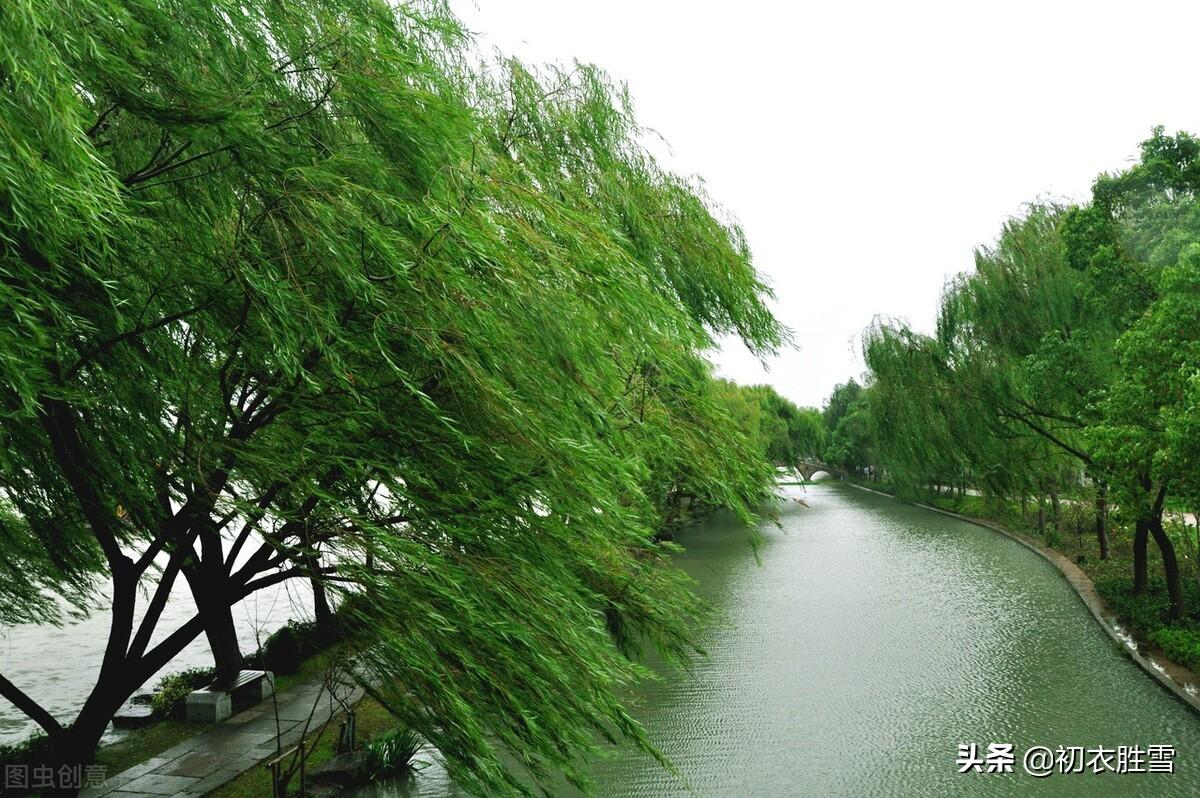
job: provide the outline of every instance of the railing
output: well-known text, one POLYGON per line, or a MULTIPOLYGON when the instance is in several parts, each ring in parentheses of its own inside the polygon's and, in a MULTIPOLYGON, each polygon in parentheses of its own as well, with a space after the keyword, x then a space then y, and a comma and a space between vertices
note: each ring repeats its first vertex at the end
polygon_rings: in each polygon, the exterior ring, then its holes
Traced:
POLYGON ((305 794, 306 783, 305 758, 305 739, 301 738, 296 746, 282 753, 265 763, 266 767, 270 769, 273 794, 273 798, 288 798, 288 786, 294 771, 290 766, 285 770, 283 766, 284 760, 297 755, 299 760, 299 796, 303 798, 305 794))

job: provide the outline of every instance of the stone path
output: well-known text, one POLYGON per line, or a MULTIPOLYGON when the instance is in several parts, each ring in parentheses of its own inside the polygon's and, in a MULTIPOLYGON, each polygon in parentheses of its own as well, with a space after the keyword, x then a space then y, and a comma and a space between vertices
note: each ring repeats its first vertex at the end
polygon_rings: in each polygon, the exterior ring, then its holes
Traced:
MULTIPOLYGON (((341 708, 325 689, 321 680, 292 686, 258 704, 204 730, 142 763, 108 778, 102 786, 83 790, 81 798, 193 798, 207 794, 261 763, 275 757, 277 750, 287 750, 309 731, 315 731, 341 708), (276 708, 278 716, 278 742, 276 731, 276 708)), ((361 697, 361 689, 355 689, 349 700, 356 703, 361 697)), ((325 731, 325 739, 332 743, 336 728, 325 731)))

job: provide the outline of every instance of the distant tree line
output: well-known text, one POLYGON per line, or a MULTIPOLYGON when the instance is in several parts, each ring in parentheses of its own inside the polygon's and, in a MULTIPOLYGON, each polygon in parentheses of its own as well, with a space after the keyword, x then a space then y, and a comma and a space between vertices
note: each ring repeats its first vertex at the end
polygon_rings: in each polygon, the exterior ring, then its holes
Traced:
POLYGON ((778 467, 791 467, 804 462, 828 464, 851 474, 870 476, 875 462, 873 419, 868 404, 869 392, 852 379, 835 387, 822 408, 802 407, 781 395, 770 385, 745 386, 723 380, 719 381, 719 390, 737 423, 738 428, 750 431, 753 445, 762 451, 766 460, 778 467))
POLYGON ((1131 521, 1133 592, 1140 595, 1148 589, 1148 548, 1151 540, 1159 553, 1172 617, 1185 612, 1178 542, 1164 527, 1164 511, 1170 503, 1185 511, 1200 507, 1200 141, 1184 132, 1172 136, 1157 128, 1141 148, 1140 161, 1121 173, 1100 175, 1086 205, 1035 204, 1006 224, 995 243, 977 250, 974 270, 950 280, 943 292, 935 330, 925 335, 895 320, 880 319, 865 333, 864 350, 870 373, 860 404, 869 421, 863 453, 887 479, 908 490, 976 489, 987 495, 1036 502, 1052 524, 1059 522, 1064 494, 1093 506, 1093 529, 1099 558, 1110 556, 1110 507, 1131 521))
POLYGON ((719 389, 738 421, 738 427, 751 431, 754 444, 769 462, 777 466, 791 466, 804 460, 820 460, 825 448, 826 435, 821 412, 813 408, 801 407, 779 394, 773 387, 766 385, 743 386, 721 379, 719 389))

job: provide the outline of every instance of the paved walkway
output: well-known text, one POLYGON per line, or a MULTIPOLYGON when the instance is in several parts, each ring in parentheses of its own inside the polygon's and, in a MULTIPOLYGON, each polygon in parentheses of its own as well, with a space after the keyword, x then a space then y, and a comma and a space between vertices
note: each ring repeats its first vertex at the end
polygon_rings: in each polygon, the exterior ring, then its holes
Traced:
MULTIPOLYGON (((321 680, 292 686, 254 706, 204 730, 142 763, 107 779, 103 786, 83 790, 82 798, 192 798, 205 795, 259 764, 273 758, 278 750, 287 750, 309 731, 315 731, 340 708, 325 689, 321 680), (278 716, 278 740, 276 732, 276 707, 278 716)), ((324 737, 331 745, 337 729, 328 729, 324 737)), ((356 702, 361 696, 361 689, 356 689, 349 700, 356 702)))

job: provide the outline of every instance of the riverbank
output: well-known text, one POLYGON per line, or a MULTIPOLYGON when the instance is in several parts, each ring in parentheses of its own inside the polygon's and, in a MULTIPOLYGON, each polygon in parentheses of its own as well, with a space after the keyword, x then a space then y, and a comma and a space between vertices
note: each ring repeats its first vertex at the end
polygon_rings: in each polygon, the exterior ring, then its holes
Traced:
MULTIPOLYGON (((925 502, 913 501, 913 505, 985 528, 1014 540, 1045 559, 1057 568, 1100 626, 1122 649, 1136 663, 1157 682, 1196 712, 1200 714, 1200 677, 1190 668, 1172 658, 1164 648, 1154 644, 1151 639, 1157 630, 1147 632, 1145 618, 1139 624, 1136 617, 1121 612, 1110 603, 1092 578, 1079 563, 1057 548, 1046 544, 1031 535, 1011 529, 995 520, 973 516, 925 502)), ((852 487, 901 501, 894 493, 850 481, 846 481, 852 487)), ((1102 571, 1107 575, 1112 571, 1112 561, 1124 558, 1110 557, 1108 564, 1102 571)), ((969 501, 978 501, 978 497, 963 497, 969 501)), ((1131 594, 1131 588, 1122 593, 1131 594)))

